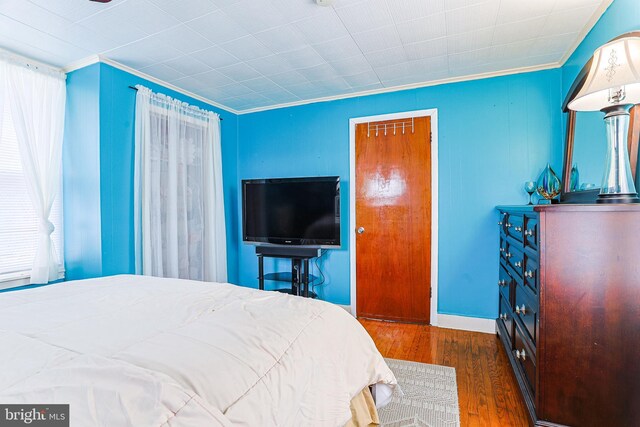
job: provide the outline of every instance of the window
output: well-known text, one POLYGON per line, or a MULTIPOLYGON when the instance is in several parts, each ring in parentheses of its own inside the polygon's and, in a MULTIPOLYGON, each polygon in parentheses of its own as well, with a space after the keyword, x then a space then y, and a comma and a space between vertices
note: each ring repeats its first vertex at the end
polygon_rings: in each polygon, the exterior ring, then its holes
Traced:
MULTIPOLYGON (((5 107, 0 116, 0 282, 29 277, 33 261, 35 257, 38 221, 28 193, 20 159, 19 149, 8 102, 5 102, 5 107)), ((53 205, 50 219, 55 227, 52 237, 54 248, 61 263, 60 268, 61 273, 63 264, 62 192, 61 190, 53 205)))

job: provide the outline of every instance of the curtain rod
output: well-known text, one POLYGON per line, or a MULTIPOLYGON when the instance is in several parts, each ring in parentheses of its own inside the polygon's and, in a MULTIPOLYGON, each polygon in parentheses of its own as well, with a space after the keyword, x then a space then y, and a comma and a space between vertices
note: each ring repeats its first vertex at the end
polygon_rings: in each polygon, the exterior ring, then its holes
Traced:
MULTIPOLYGON (((134 90, 137 91, 139 91, 137 90, 139 89, 134 86, 128 86, 129 88, 134 90)), ((224 119, 218 115, 219 116, 219 120, 221 121, 224 119)))

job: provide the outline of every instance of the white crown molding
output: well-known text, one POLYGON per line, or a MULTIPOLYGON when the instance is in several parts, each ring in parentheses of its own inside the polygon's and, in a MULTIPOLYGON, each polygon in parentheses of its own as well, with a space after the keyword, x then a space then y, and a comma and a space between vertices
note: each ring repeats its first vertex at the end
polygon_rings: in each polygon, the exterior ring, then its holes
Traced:
POLYGON ((88 66, 101 61, 99 55, 91 55, 91 56, 81 59, 65 66, 62 69, 63 72, 68 73, 88 66))
POLYGON ((602 16, 608 8, 613 2, 613 0, 604 0, 599 6, 594 13, 587 23, 583 28, 574 42, 561 58, 559 62, 559 66, 563 66, 575 51, 602 16))
POLYGON ((238 115, 238 111, 227 106, 225 106, 214 101, 186 90, 140 71, 108 58, 101 55, 94 55, 68 65, 62 69, 66 72, 70 72, 93 64, 99 62, 106 64, 136 76, 192 98, 203 102, 207 104, 228 112, 238 115))
POLYGON ((504 70, 443 79, 377 89, 343 94, 333 96, 316 98, 250 109, 245 110, 241 110, 237 113, 241 115, 270 110, 290 107, 322 102, 326 102, 344 99, 360 97, 420 88, 439 85, 461 82, 477 80, 516 74, 546 70, 561 67, 558 62, 504 70))

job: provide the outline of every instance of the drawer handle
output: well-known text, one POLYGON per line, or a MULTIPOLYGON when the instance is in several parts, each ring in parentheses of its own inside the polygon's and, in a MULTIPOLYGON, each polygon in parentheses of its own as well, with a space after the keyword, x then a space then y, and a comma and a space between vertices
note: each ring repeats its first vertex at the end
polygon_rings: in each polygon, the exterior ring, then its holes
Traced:
POLYGON ((534 230, 532 229, 527 229, 529 230, 525 230, 524 234, 526 235, 524 236, 533 236, 534 234, 534 230))
POLYGON ((523 303, 521 307, 520 308, 517 304, 514 311, 518 314, 526 315, 526 307, 523 303))
POLYGON ((525 349, 521 349, 523 350, 516 350, 516 357, 524 361, 526 360, 526 354, 525 349))
POLYGON ((499 251, 502 252, 506 251, 505 250, 505 249, 506 248, 500 247, 499 251))
POLYGON ((514 229, 515 231, 520 232, 522 231, 522 227, 518 226, 517 225, 514 229))
POLYGON ((522 267, 522 261, 516 261, 514 264, 515 267, 522 267))
POLYGON ((506 280, 502 279, 503 280, 499 280, 498 283, 499 286, 506 286, 507 284, 506 285, 506 280))
POLYGON ((503 313, 499 315, 499 318, 504 321, 505 321, 509 318, 508 317, 506 313, 503 313))
POLYGON ((499 221, 498 224, 500 226, 503 224, 502 221, 499 221))
POLYGON ((513 225, 507 222, 505 225, 507 229, 508 228, 509 228, 513 226, 513 225))
POLYGON ((532 278, 534 277, 534 273, 533 270, 529 270, 524 273, 525 277, 532 278))
POLYGON ((506 258, 511 258, 512 256, 513 255, 509 252, 508 251, 505 255, 506 258))

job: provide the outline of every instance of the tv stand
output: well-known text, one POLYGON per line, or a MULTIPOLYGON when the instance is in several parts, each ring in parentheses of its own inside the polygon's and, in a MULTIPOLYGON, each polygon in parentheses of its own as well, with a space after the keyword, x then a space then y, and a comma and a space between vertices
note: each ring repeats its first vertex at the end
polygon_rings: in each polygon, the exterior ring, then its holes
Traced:
POLYGON ((310 276, 309 273, 309 260, 320 256, 321 252, 319 248, 307 248, 268 246, 256 246, 256 254, 258 258, 258 271, 259 289, 264 290, 264 280, 291 281, 291 293, 294 295, 308 297, 315 297, 313 293, 309 291, 310 276), (283 258, 291 260, 291 274, 289 278, 288 273, 273 273, 266 275, 264 273, 264 257, 275 258, 283 258))

